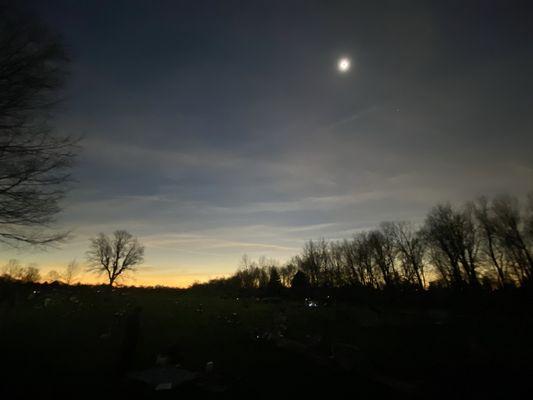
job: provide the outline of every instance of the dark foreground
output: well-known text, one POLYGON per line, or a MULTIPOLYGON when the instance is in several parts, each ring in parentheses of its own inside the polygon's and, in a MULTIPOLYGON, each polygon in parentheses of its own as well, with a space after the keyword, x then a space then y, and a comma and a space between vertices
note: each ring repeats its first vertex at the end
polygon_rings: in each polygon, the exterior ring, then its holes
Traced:
POLYGON ((339 398, 350 394, 355 398, 522 398, 531 396, 533 369, 533 320, 530 294, 524 291, 465 293, 429 293, 413 295, 384 294, 343 299, 333 294, 316 294, 307 300, 300 296, 276 297, 238 296, 195 290, 145 289, 109 289, 101 287, 48 285, 24 285, 4 282, 1 287, 0 326, 1 371, 0 398, 84 397, 88 396, 165 398, 272 398, 282 396, 328 397, 339 398))

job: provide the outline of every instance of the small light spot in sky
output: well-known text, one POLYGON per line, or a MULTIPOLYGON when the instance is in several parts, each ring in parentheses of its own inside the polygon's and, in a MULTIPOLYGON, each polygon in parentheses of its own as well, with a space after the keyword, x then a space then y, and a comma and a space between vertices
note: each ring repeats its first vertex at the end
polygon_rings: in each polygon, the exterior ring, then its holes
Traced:
POLYGON ((344 57, 344 58, 339 59, 337 66, 338 70, 342 73, 346 73, 350 70, 351 66, 351 62, 350 59, 344 57))

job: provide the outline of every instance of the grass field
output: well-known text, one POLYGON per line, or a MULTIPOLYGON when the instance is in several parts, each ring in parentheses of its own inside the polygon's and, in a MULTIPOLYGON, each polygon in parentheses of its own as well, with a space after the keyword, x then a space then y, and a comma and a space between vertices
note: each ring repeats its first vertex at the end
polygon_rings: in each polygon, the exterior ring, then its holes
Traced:
POLYGON ((147 289, 126 288, 110 290, 104 287, 78 286, 15 285, 4 288, 0 337, 2 360, 2 393, 14 398, 37 394, 74 395, 109 393, 150 397, 171 397, 180 394, 233 398, 250 396, 267 398, 283 394, 303 395, 332 394, 345 391, 364 398, 388 397, 475 398, 496 395, 512 397, 526 389, 532 371, 533 349, 531 344, 533 321, 528 294, 521 292, 486 294, 474 296, 426 295, 422 298, 388 297, 346 301, 317 296, 307 299, 295 297, 273 298, 216 294, 198 290, 147 289), (133 375, 175 369, 175 364, 196 375, 190 382, 180 384, 176 380, 170 390, 154 390, 158 382, 143 383, 133 375), (125 345, 130 356, 124 369, 119 368, 125 345))

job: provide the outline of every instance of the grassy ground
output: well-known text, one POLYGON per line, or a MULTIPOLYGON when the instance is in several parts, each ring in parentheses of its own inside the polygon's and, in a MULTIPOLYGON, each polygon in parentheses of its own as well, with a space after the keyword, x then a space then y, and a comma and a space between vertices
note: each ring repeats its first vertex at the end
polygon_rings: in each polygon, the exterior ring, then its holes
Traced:
POLYGON ((470 298, 448 297, 411 300, 396 298, 364 300, 345 302, 325 298, 315 299, 319 306, 312 306, 302 298, 266 298, 223 296, 198 291, 123 289, 111 291, 100 287, 18 286, 4 293, 1 309, 0 344, 2 371, 1 392, 16 398, 38 393, 74 395, 105 392, 152 397, 171 397, 179 392, 233 398, 241 396, 270 397, 284 393, 299 395, 347 391, 364 398, 387 397, 479 398, 494 395, 517 397, 525 388, 532 371, 533 349, 533 320, 527 296, 519 293, 492 295, 470 298), (169 391, 155 391, 153 387, 128 378, 128 371, 141 371, 155 367, 157 356, 167 358, 167 365, 179 364, 187 370, 200 373, 198 379, 169 391), (139 335, 125 371, 120 370, 121 350, 132 332, 133 310, 140 305, 139 335), (206 362, 214 362, 213 373, 204 374, 206 362))

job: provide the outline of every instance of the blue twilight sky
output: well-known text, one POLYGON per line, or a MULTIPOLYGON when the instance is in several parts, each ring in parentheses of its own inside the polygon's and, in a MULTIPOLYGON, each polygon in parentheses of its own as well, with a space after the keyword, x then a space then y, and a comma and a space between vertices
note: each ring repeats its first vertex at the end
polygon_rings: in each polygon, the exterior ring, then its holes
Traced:
POLYGON ((60 224, 73 230, 74 238, 60 249, 51 249, 44 253, 4 253, 47 268, 64 265, 72 258, 82 259, 90 236, 120 228, 129 230, 146 245, 146 263, 135 282, 183 284, 233 272, 243 253, 287 260, 309 239, 349 237, 354 231, 374 226, 384 220, 422 220, 430 207, 440 201, 460 202, 482 194, 510 193, 520 195, 533 188, 533 112, 533 13, 527 1, 122 1, 27 1, 27 7, 61 35, 73 60, 65 100, 54 122, 59 133, 84 134, 83 149, 74 173, 77 181, 66 201, 60 224), (339 73, 335 65, 342 56, 351 58, 353 68, 346 74, 339 73))

